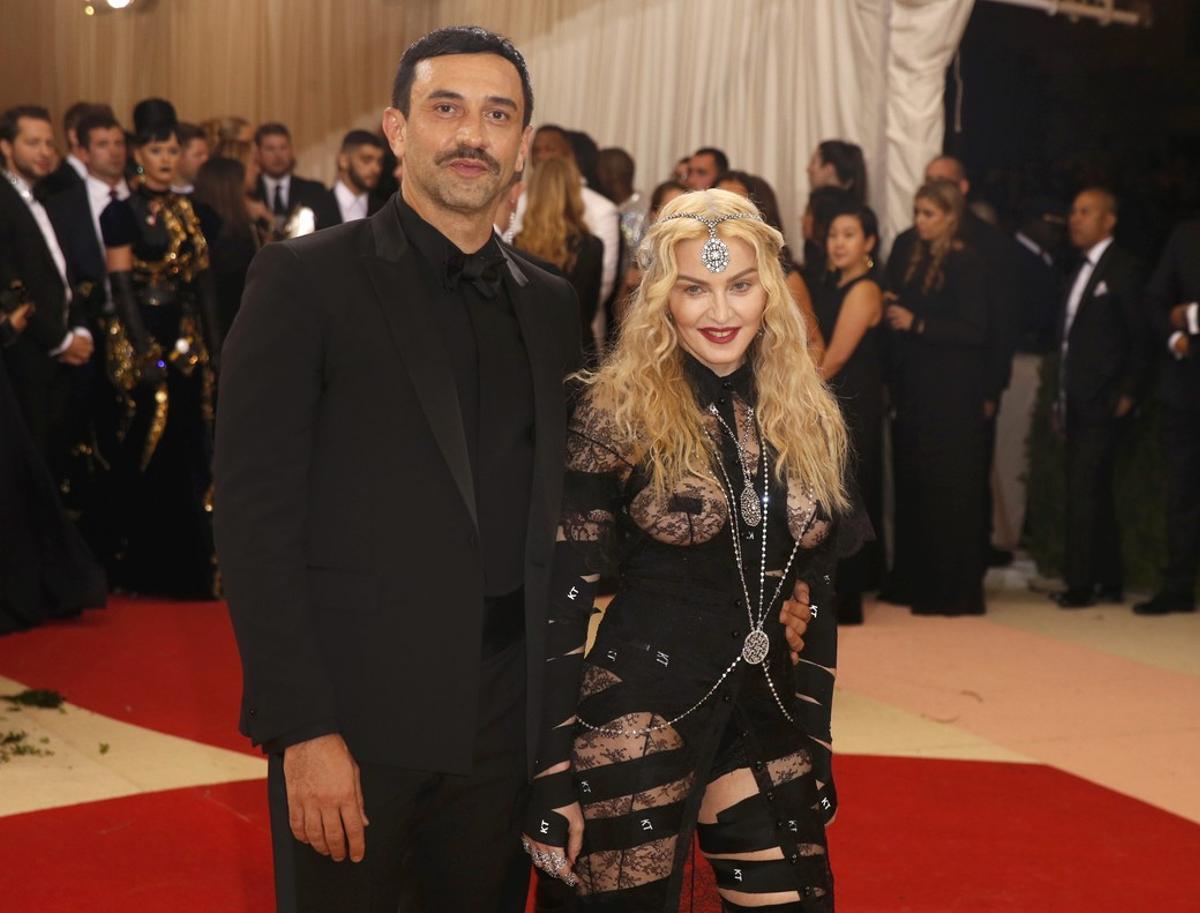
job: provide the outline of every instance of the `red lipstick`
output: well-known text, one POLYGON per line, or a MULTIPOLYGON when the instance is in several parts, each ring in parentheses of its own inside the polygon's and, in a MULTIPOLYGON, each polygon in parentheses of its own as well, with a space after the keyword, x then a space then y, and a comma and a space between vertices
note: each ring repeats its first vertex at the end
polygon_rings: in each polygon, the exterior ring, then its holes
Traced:
POLYGON ((699 329, 699 332, 709 341, 717 345, 723 345, 731 343, 737 336, 740 331, 740 327, 706 327, 699 329))

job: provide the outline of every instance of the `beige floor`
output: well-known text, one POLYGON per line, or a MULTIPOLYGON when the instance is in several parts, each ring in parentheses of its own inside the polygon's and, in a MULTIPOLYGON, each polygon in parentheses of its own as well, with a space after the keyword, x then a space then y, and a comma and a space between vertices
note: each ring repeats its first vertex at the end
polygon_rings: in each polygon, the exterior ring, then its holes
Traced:
MULTIPOLYGON (((1065 613, 1035 594, 1017 590, 991 594, 987 617, 954 619, 914 618, 904 608, 868 603, 866 625, 842 630, 838 689, 834 717, 835 749, 845 753, 1047 764, 1200 822, 1200 635, 1200 615, 1138 619, 1125 606, 1065 613)), ((163 789, 265 777, 263 760, 133 726, 68 704, 65 713, 44 710, 0 711, 0 730, 25 729, 30 743, 54 750, 53 757, 17 757, 0 766, 0 816, 163 789)), ((0 677, 0 694, 21 690, 23 684, 0 677)))

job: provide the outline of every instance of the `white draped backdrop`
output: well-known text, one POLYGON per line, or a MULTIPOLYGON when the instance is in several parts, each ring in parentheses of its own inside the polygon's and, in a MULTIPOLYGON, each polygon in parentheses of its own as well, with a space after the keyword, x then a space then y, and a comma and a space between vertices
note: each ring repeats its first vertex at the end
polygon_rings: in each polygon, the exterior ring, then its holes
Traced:
POLYGON ((818 141, 836 137, 860 143, 867 157, 873 202, 889 239, 908 222, 912 196, 926 161, 942 148, 944 79, 974 0, 362 0, 157 0, 118 14, 84 17, 78 0, 0 0, 0 103, 40 102, 58 114, 75 99, 108 100, 124 119, 137 99, 153 94, 169 96, 189 121, 239 113, 253 121, 281 119, 293 127, 302 172, 329 180, 340 135, 351 126, 377 127, 393 71, 405 44, 435 25, 474 22, 510 35, 528 58, 536 94, 536 120, 587 130, 601 145, 623 145, 638 162, 638 185, 647 190, 665 177, 677 158, 704 144, 726 149, 735 167, 765 176, 778 192, 788 235, 798 248, 799 215, 808 190, 804 166, 818 141))

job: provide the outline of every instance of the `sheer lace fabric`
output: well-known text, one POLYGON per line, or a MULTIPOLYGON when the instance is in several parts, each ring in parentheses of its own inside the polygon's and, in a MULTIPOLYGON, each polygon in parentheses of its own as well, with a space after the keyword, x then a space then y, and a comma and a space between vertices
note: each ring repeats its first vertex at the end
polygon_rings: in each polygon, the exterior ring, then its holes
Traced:
MULTIPOLYGON (((772 482, 766 553, 766 600, 781 586, 781 597, 765 612, 771 652, 764 666, 736 665, 717 690, 696 707, 740 653, 750 623, 733 550, 729 503, 721 474, 686 479, 665 495, 654 492, 636 458, 637 442, 623 439, 611 418, 584 397, 569 426, 567 475, 555 571, 544 734, 536 768, 547 771, 569 758, 587 823, 583 851, 577 866, 583 908, 612 904, 615 910, 675 910, 683 867, 705 786, 728 769, 750 767, 776 818, 791 823, 779 840, 807 909, 832 909, 831 879, 824 851, 824 824, 836 806, 830 763, 829 715, 836 661, 836 626, 830 582, 833 564, 847 537, 799 484, 772 482), (796 578, 808 581, 819 612, 808 633, 804 662, 793 668, 777 615, 796 578), (587 659, 581 656, 593 591, 585 581, 599 573, 616 574, 619 584, 587 659), (791 718, 787 720, 767 683, 767 674, 791 718), (785 580, 782 575, 796 541, 800 543, 785 580), (604 731, 562 724, 576 718, 604 731)), ((737 499, 747 475, 761 495, 762 460, 753 415, 753 380, 747 368, 723 380, 694 365, 690 369, 701 406, 715 403, 728 427, 738 433, 744 462, 716 416, 707 416, 707 431, 720 444, 722 462, 737 499)), ((751 609, 758 610, 763 531, 738 524, 751 609)))

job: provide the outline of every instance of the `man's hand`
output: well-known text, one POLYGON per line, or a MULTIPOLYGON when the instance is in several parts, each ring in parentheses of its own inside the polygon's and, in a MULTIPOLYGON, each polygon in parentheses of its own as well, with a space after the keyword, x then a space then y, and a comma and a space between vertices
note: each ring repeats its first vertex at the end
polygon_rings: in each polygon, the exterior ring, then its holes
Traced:
POLYGON ((794 664, 798 663, 800 653, 804 648, 804 636, 813 615, 810 603, 810 587, 805 581, 797 581, 794 587, 792 597, 783 603, 779 619, 785 625, 785 635, 789 646, 791 659, 794 664))
POLYGON ((58 359, 67 365, 78 366, 85 364, 90 358, 94 349, 93 341, 87 336, 81 333, 73 332, 71 336, 71 341, 65 350, 58 355, 58 359))
POLYGON ((1185 358, 1190 356, 1190 340, 1188 336, 1181 334, 1175 338, 1172 348, 1175 355, 1180 358, 1185 358))
POLYGON ((360 863, 365 853, 364 827, 369 824, 365 811, 358 769, 341 735, 331 734, 293 745, 285 750, 283 763, 291 831, 296 839, 311 846, 314 850, 339 862, 346 858, 348 845, 350 860, 360 863))
POLYGON ((1118 418, 1123 418, 1132 412, 1135 404, 1133 398, 1127 395, 1123 395, 1119 397, 1113 414, 1118 418))
POLYGON ((1185 303, 1174 306, 1170 312, 1170 324, 1174 329, 1187 330, 1187 313, 1190 303, 1185 303))
POLYGON ((20 333, 24 331, 28 324, 28 319, 33 307, 27 303, 18 307, 9 314, 7 318, 9 324, 16 333, 20 333))

